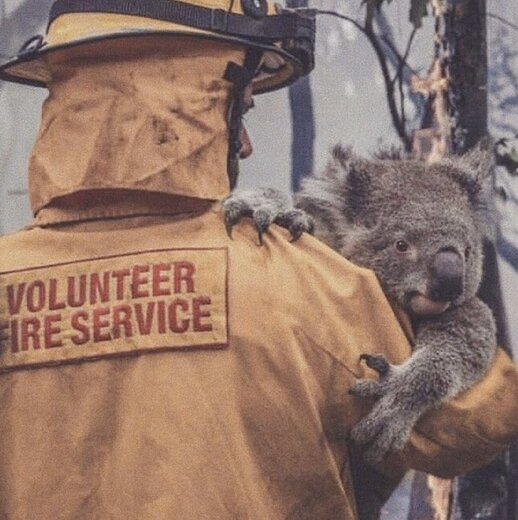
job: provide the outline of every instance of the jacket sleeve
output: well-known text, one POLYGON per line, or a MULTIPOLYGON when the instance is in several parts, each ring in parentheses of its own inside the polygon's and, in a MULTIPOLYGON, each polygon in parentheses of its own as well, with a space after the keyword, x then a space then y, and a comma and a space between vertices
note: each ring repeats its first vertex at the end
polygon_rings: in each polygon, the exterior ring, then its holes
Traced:
POLYGON ((453 400, 426 414, 417 424, 408 444, 400 454, 391 458, 384 464, 391 468, 391 472, 400 465, 419 470, 444 478, 462 474, 484 465, 493 459, 513 441, 518 434, 518 372, 516 366, 502 349, 498 349, 493 363, 483 379, 453 400))

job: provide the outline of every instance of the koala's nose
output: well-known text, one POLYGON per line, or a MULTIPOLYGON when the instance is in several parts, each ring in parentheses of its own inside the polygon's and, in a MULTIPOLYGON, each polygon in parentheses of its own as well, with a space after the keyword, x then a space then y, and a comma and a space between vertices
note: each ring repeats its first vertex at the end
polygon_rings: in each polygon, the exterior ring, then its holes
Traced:
POLYGON ((431 280, 430 295, 433 299, 441 301, 450 301, 461 295, 463 290, 463 283, 464 265, 462 257, 456 252, 450 249, 440 250, 435 256, 431 268, 431 280))

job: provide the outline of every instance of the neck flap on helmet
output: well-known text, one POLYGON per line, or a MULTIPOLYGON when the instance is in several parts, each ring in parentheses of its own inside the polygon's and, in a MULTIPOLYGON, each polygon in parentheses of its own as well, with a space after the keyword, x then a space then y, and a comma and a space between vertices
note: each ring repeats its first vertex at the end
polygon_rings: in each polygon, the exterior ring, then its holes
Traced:
POLYGON ((80 0, 56 0, 50 10, 49 25, 61 15, 72 13, 102 12, 121 15, 136 15, 163 21, 172 22, 203 30, 207 30, 224 35, 246 39, 247 47, 244 64, 240 66, 232 62, 228 64, 224 77, 233 84, 232 98, 228 117, 229 133, 228 173, 231 190, 235 187, 237 180, 239 155, 242 144, 240 140, 240 131, 244 109, 244 97, 245 89, 259 73, 258 69, 266 48, 280 42, 280 49, 291 56, 294 61, 299 62, 299 70, 297 76, 309 72, 313 67, 314 36, 315 32, 314 19, 302 16, 292 11, 281 11, 278 15, 267 16, 268 5, 266 0, 240 0, 243 14, 171 0, 91 0, 87 2, 80 0))

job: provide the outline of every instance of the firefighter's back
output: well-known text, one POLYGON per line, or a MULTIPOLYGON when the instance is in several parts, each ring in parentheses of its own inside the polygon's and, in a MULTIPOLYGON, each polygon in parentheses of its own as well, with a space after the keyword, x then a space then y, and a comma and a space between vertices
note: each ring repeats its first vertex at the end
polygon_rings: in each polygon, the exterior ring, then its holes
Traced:
MULTIPOLYGON (((228 239, 217 208, 196 215, 127 219, 27 230, 2 238, 1 276, 1 324, 4 338, 1 356, 0 394, 2 401, 0 428, 1 516, 7 518, 298 518, 353 518, 353 500, 341 479, 349 479, 346 467, 346 433, 360 413, 346 393, 355 376, 362 376, 357 355, 383 341, 365 322, 374 313, 391 313, 386 303, 368 298, 377 287, 371 274, 348 263, 309 236, 292 245, 282 231, 274 229, 261 248, 249 223, 236 227, 233 240, 228 239)), ((388 334, 401 335, 397 328, 388 334)))

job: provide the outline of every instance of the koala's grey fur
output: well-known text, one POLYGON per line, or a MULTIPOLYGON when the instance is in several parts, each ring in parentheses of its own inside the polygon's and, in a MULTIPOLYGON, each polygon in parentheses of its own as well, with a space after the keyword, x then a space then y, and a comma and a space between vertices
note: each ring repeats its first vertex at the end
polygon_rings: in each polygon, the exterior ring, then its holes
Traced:
POLYGON ((245 214, 253 217, 261 235, 272 221, 299 232, 313 226, 301 209, 313 218, 316 236, 354 263, 372 269, 377 275, 385 293, 392 303, 406 310, 412 319, 416 335, 413 355, 401 366, 390 365, 382 356, 364 356, 369 366, 380 373, 379 380, 360 380, 349 390, 353 395, 377 398, 372 411, 352 430, 352 439, 365 448, 365 457, 371 462, 379 462, 387 453, 402 449, 409 437, 412 428, 423 413, 466 389, 482 376, 494 356, 496 341, 495 323, 491 311, 476 295, 482 276, 483 240, 491 235, 490 207, 486 199, 490 184, 491 159, 489 153, 478 149, 460 158, 450 158, 436 164, 382 157, 367 160, 357 157, 348 149, 336 147, 327 169, 305 180, 302 189, 295 197, 297 210, 293 209, 284 196, 272 189, 232 195, 224 204, 225 217, 229 228, 245 214))

